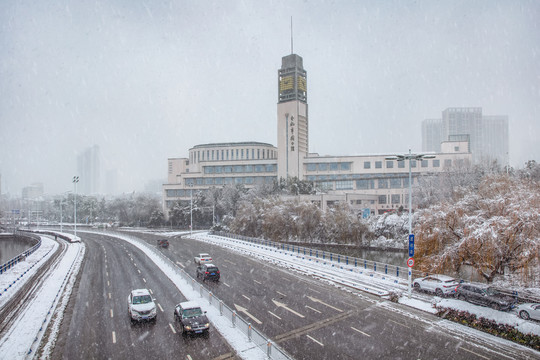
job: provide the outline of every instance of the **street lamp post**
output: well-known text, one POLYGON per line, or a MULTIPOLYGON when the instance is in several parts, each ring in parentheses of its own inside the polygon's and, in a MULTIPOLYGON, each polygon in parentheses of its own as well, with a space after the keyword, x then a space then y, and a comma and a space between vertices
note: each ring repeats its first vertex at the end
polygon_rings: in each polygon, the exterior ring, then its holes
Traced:
POLYGON ((189 185, 191 190, 190 207, 190 236, 192 236, 193 222, 193 183, 190 183, 189 185))
POLYGON ((79 181, 79 176, 75 176, 73 177, 74 189, 74 232, 75 238, 77 235, 77 210, 76 212, 77 206, 77 184, 79 181))
MULTIPOLYGON (((414 160, 431 159, 436 157, 434 155, 420 154, 412 154, 409 148, 409 153, 404 155, 399 155, 387 157, 386 156, 386 160, 395 160, 400 161, 409 160, 409 186, 408 217, 408 221, 409 241, 414 236, 412 233, 412 180, 411 161, 414 160)), ((408 271, 408 297, 411 298, 412 294, 412 285, 411 287, 412 279, 412 267, 407 264, 409 268, 408 271)), ((414 245, 413 243, 412 256, 410 252, 411 259, 414 254, 414 245)), ((411 249, 408 250, 411 251, 411 249)))

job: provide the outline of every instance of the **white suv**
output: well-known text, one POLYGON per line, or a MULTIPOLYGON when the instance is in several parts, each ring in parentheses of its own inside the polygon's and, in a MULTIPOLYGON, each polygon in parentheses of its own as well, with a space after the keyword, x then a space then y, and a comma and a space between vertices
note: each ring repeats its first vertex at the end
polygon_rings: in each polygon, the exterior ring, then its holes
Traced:
POLYGON ((156 305, 148 289, 138 289, 132 290, 128 298, 128 313, 132 321, 154 320, 155 322, 157 316, 156 305))

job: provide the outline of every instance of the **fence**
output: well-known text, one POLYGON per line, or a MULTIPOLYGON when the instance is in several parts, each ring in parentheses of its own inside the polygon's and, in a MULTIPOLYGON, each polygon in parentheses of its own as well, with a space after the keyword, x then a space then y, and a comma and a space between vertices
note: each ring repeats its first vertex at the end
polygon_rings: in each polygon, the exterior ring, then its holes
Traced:
POLYGON ((38 249, 41 245, 41 239, 39 236, 21 231, 16 231, 14 234, 15 236, 26 237, 34 239, 38 241, 37 244, 0 266, 0 275, 6 271, 21 261, 25 260, 28 256, 38 249))
MULTIPOLYGON (((252 326, 252 324, 244 319, 211 292, 175 264, 167 257, 160 252, 155 251, 149 247, 147 243, 135 237, 127 236, 132 240, 137 242, 149 250, 158 255, 185 281, 190 284, 193 290, 199 292, 200 297, 209 302, 207 303, 219 311, 220 315, 230 319, 232 326, 238 329, 246 335, 250 341, 265 353, 269 359, 282 360, 289 360, 293 358, 276 344, 252 326)), ((126 237, 126 233, 121 233, 121 237, 126 237)))
MULTIPOLYGON (((349 256, 320 250, 292 244, 275 242, 268 240, 257 238, 253 238, 245 236, 223 232, 214 231, 210 234, 245 241, 256 245, 269 247, 278 250, 290 252, 292 254, 302 255, 312 261, 319 262, 328 263, 339 267, 348 266, 357 268, 361 268, 390 276, 394 276, 403 279, 408 279, 408 274, 409 268, 405 266, 401 267, 393 265, 349 256)), ((411 269, 413 278, 426 276, 423 272, 411 269)))

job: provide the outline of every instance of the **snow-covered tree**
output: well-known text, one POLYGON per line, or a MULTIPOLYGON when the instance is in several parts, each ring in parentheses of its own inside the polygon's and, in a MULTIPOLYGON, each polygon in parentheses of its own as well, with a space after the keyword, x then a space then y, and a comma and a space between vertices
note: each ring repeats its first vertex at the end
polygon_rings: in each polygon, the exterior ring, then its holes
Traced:
POLYGON ((457 272, 463 264, 470 265, 489 282, 508 271, 513 274, 521 274, 524 279, 534 274, 540 265, 540 183, 500 174, 486 176, 476 190, 470 189, 459 199, 437 204, 421 212, 415 227, 416 241, 416 258, 418 266, 423 270, 431 272, 457 272))

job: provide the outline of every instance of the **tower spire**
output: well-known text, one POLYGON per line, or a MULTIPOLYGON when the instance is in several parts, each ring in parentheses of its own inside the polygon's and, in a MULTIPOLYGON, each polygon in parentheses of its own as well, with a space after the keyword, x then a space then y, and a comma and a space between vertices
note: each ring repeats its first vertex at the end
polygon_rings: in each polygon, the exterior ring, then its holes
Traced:
POLYGON ((292 15, 291 18, 291 54, 293 54, 294 53, 293 48, 293 24, 292 15))

